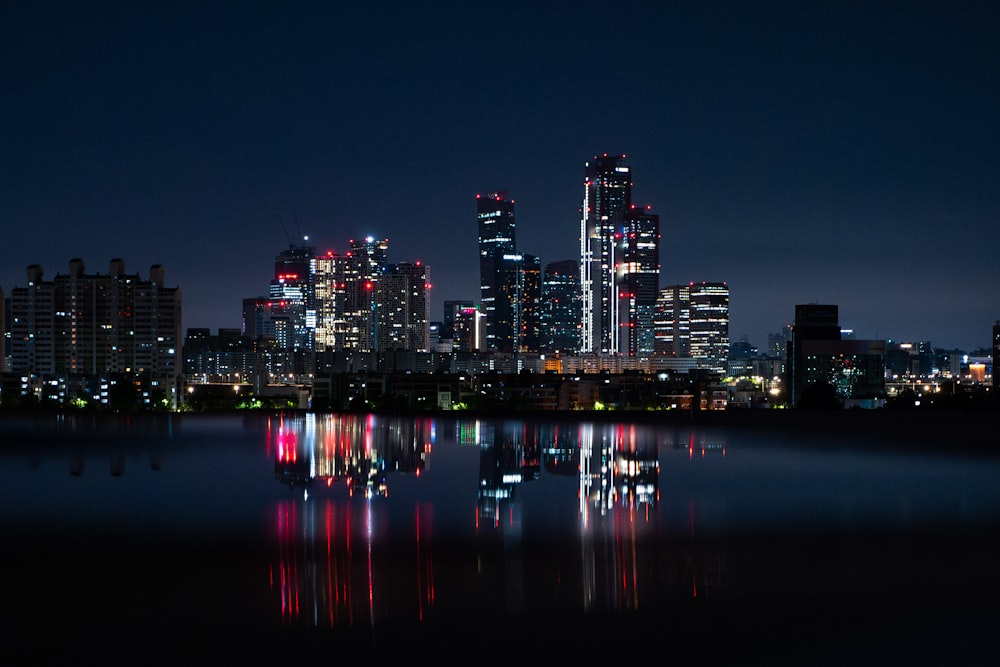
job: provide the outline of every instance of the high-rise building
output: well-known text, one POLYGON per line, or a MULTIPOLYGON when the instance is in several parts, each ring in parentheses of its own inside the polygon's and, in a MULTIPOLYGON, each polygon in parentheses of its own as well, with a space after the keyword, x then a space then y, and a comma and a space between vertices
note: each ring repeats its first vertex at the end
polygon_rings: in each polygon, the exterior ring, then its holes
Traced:
POLYGON ((517 285, 518 289, 515 299, 517 311, 517 339, 515 349, 522 352, 537 352, 540 348, 542 281, 540 257, 523 253, 517 261, 518 269, 517 285))
POLYGON ((164 286, 165 271, 161 265, 152 265, 148 281, 135 274, 127 274, 123 259, 112 259, 108 274, 86 274, 83 259, 72 259, 69 274, 57 274, 51 282, 44 280, 42 266, 32 265, 27 268, 27 286, 11 290, 11 371, 40 376, 99 376, 122 375, 147 382, 152 391, 162 392, 176 406, 177 381, 182 371, 181 354, 181 294, 179 289, 164 286))
POLYGON ((690 354, 700 366, 724 374, 727 369, 730 342, 729 335, 729 288, 726 282, 702 282, 689 284, 689 299, 690 354))
POLYGON ((652 356, 654 352, 654 316, 659 287, 659 244, 660 236, 658 215, 651 213, 648 206, 644 209, 631 205, 625 215, 620 242, 620 260, 616 262, 619 304, 618 311, 620 320, 619 329, 622 333, 619 351, 628 356, 652 356))
POLYGON ((429 320, 430 316, 429 281, 429 267, 419 262, 404 262, 386 265, 377 285, 377 351, 403 350, 425 352, 430 352, 429 320))
POLYGON ((520 268, 517 264, 514 203, 503 190, 477 196, 477 217, 480 270, 480 294, 481 310, 485 317, 487 333, 487 348, 503 352, 515 351, 518 334, 518 280, 520 268))
POLYGON ((656 351, 659 355, 694 358, 698 366, 721 374, 726 372, 729 352, 729 289, 725 282, 693 282, 686 285, 673 285, 662 288, 657 302, 655 319, 656 351))
POLYGON ((541 316, 541 351, 572 353, 579 351, 581 319, 579 263, 573 260, 563 260, 546 264, 542 285, 541 316))
POLYGON ((377 331, 377 292, 378 284, 387 263, 388 239, 379 240, 369 236, 363 240, 349 240, 349 249, 344 259, 343 279, 344 283, 344 314, 345 324, 343 348, 359 351, 373 351, 377 349, 378 338, 377 331))
POLYGON ((655 353, 659 356, 684 357, 690 356, 690 293, 689 284, 664 286, 658 296, 654 320, 655 338, 655 353))
POLYGON ((610 156, 606 154, 595 158, 585 164, 585 185, 581 216, 581 288, 582 310, 581 352, 616 355, 625 351, 621 338, 619 310, 620 305, 618 275, 620 262, 620 237, 626 214, 631 206, 632 190, 631 167, 624 164, 625 155, 610 156))
POLYGON ((280 347, 295 352, 313 350, 316 324, 315 295, 313 278, 315 257, 315 248, 310 246, 292 246, 276 255, 274 265, 274 276, 270 283, 269 296, 275 328, 275 336, 280 347))
POLYGON ((316 316, 315 347, 316 351, 330 351, 343 348, 346 326, 345 313, 345 301, 346 285, 344 277, 345 259, 330 250, 324 254, 316 257, 314 279, 316 316))

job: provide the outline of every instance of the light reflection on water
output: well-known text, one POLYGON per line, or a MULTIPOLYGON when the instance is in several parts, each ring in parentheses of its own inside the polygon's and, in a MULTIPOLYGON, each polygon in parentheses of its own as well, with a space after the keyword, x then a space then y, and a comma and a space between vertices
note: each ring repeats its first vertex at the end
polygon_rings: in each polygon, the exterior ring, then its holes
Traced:
MULTIPOLYGON (((1000 520, 999 468, 995 460, 804 447, 795 437, 683 425, 384 417, 371 415, 272 414, 244 416, 76 417, 7 418, 0 422, 0 499, 7 511, 0 523, 9 539, 20 538, 21 549, 40 548, 36 537, 78 535, 77 553, 105 554, 140 538, 184 552, 184 559, 156 547, 151 551, 167 561, 180 592, 188 585, 191 596, 242 599, 239 618, 283 626, 354 629, 402 619, 419 623, 474 614, 534 614, 649 613, 745 598, 781 588, 805 595, 842 585, 871 591, 868 567, 888 569, 890 585, 903 587, 911 573, 878 549, 897 546, 895 535, 932 543, 940 530, 990 531, 1000 520), (198 544, 195 555, 228 540, 250 545, 228 579, 205 578, 185 545, 198 544)), ((66 595, 64 584, 28 550, 22 563, 26 591, 40 598, 66 595)), ((153 587, 164 568, 138 558, 129 563, 136 579, 153 587)), ((77 573, 100 584, 118 579, 96 566, 77 573)), ((136 602, 126 591, 109 602, 79 602, 127 607, 136 602)), ((938 570, 922 573, 933 582, 938 570)))

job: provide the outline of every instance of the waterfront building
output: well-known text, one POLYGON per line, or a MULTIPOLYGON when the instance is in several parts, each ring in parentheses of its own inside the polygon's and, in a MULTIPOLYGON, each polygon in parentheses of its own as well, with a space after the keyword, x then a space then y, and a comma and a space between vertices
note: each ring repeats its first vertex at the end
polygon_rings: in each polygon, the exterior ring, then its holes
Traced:
POLYGON ((620 335, 619 298, 620 236, 625 217, 631 206, 632 190, 631 167, 623 163, 627 156, 603 154, 585 163, 584 197, 581 208, 580 263, 582 322, 580 352, 615 355, 624 351, 620 335))
POLYGON ((222 383, 233 384, 250 383, 255 384, 259 376, 265 378, 263 384, 267 384, 265 375, 258 374, 258 340, 243 335, 239 328, 220 328, 214 336, 208 328, 188 328, 184 339, 183 350, 183 371, 188 384, 222 383))
POLYGON ((574 353, 580 348, 581 306, 579 274, 580 264, 573 260, 563 260, 546 264, 542 285, 541 314, 541 339, 540 350, 548 352, 574 353))
POLYGON ((148 280, 126 272, 124 259, 111 259, 108 274, 86 274, 83 259, 70 260, 69 272, 45 281, 41 265, 27 267, 27 287, 14 287, 11 292, 11 371, 42 377, 73 376, 104 377, 116 376, 142 387, 146 397, 161 395, 172 405, 177 405, 177 382, 182 370, 181 351, 181 291, 164 285, 165 271, 161 265, 152 265, 148 280))

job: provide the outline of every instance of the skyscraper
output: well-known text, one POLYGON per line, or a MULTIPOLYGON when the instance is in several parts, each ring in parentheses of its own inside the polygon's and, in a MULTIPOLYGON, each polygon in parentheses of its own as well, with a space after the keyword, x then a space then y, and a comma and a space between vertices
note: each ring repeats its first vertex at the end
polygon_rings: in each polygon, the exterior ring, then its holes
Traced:
POLYGON ((519 255, 520 259, 516 260, 518 268, 516 304, 517 310, 517 333, 516 350, 524 352, 538 352, 540 347, 541 311, 542 283, 541 262, 537 256, 526 253, 519 255))
POLYGON ((316 324, 314 281, 315 248, 310 246, 292 246, 276 255, 274 262, 274 276, 270 283, 268 294, 272 311, 271 318, 274 324, 274 334, 281 348, 295 352, 314 350, 314 335, 316 324))
POLYGON ((656 312, 654 323, 655 333, 655 354, 662 356, 682 357, 690 356, 690 294, 689 285, 682 285, 663 286, 657 299, 656 312))
POLYGON ((336 350, 343 347, 346 327, 345 314, 345 298, 346 286, 344 278, 345 259, 331 250, 324 254, 316 257, 314 281, 316 316, 315 349, 319 352, 336 350))
POLYGON ((659 238, 659 216, 651 212, 648 206, 644 209, 631 205, 625 215, 620 244, 621 251, 616 273, 618 286, 620 329, 623 333, 620 352, 629 356, 652 356, 654 352, 654 316, 659 287, 659 238))
POLYGON ((418 261, 414 263, 404 262, 386 265, 377 287, 377 321, 378 351, 401 350, 430 352, 429 327, 430 309, 429 288, 429 267, 418 261))
POLYGON ((387 263, 388 239, 378 240, 369 236, 362 240, 349 240, 349 250, 344 260, 344 309, 345 325, 344 348, 361 351, 373 351, 377 349, 377 292, 378 282, 387 263))
POLYGON ((579 263, 573 260, 563 260, 546 264, 542 285, 541 316, 541 336, 540 349, 549 352, 576 352, 580 345, 580 331, 581 321, 579 263))
POLYGON ((722 374, 726 373, 730 345, 729 332, 729 288, 726 282, 701 282, 689 284, 689 299, 690 353, 697 361, 699 367, 707 368, 722 374))
POLYGON ((631 167, 624 165, 625 155, 609 156, 597 156, 585 164, 585 187, 581 215, 581 287, 582 309, 581 353, 620 354, 623 350, 620 329, 618 275, 620 236, 626 213, 630 209, 632 193, 631 167))
POLYGON ((481 308, 486 320, 487 348, 509 353, 515 350, 518 336, 518 278, 520 269, 517 265, 514 206, 514 200, 508 199, 506 192, 498 191, 477 196, 478 241, 480 260, 480 294, 481 308))
POLYGON ((690 356, 697 362, 698 367, 721 373, 726 373, 729 350, 729 289, 725 282, 693 282, 686 285, 673 285, 662 288, 657 302, 655 320, 656 354, 681 357, 690 356))

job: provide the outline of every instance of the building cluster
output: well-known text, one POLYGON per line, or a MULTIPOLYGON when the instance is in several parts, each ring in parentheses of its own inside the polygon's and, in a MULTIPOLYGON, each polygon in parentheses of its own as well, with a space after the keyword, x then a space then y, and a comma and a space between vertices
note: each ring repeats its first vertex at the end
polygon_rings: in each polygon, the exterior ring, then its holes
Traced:
POLYGON ((0 293, 4 314, 0 347, 3 376, 0 399, 27 397, 64 404, 84 401, 112 406, 131 407, 137 403, 170 407, 178 406, 182 368, 181 349, 181 291, 165 285, 165 269, 159 265, 151 266, 148 279, 127 272, 123 259, 111 259, 108 274, 87 273, 82 259, 70 260, 68 273, 45 280, 41 265, 27 266, 27 286, 14 288, 7 299, 0 293))
POLYGON ((729 337, 729 289, 726 281, 660 285, 660 219, 651 207, 634 204, 632 174, 625 155, 603 154, 585 163, 580 221, 580 256, 546 263, 517 247, 515 201, 502 190, 476 196, 480 288, 478 301, 445 300, 440 320, 431 319, 429 267, 419 261, 390 262, 388 239, 349 240, 346 253, 320 252, 306 240, 277 253, 267 289, 243 299, 240 328, 189 328, 181 341, 181 290, 165 287, 163 266, 152 266, 148 280, 126 272, 123 260, 113 259, 107 274, 86 274, 82 259, 71 260, 69 272, 44 281, 41 266, 27 267, 28 286, 14 288, 5 303, 0 340, 4 402, 12 396, 47 401, 180 407, 201 400, 204 404, 293 396, 293 404, 348 408, 355 401, 407 399, 440 408, 495 394, 496 381, 466 386, 464 378, 500 374, 546 374, 549 379, 530 390, 516 382, 518 396, 534 407, 586 408, 605 403, 607 396, 577 389, 580 375, 645 375, 672 383, 645 391, 656 408, 676 403, 685 386, 704 390, 681 404, 712 407, 768 405, 779 392, 790 405, 816 400, 814 385, 830 386, 840 404, 879 407, 898 382, 976 374, 976 362, 930 349, 929 345, 856 340, 839 326, 836 305, 796 305, 794 324, 770 337, 765 351, 729 337), (430 382, 405 378, 415 373, 455 376, 430 382), (728 400, 718 400, 723 382, 729 383, 728 400), (555 375, 572 381, 558 391, 555 375))

